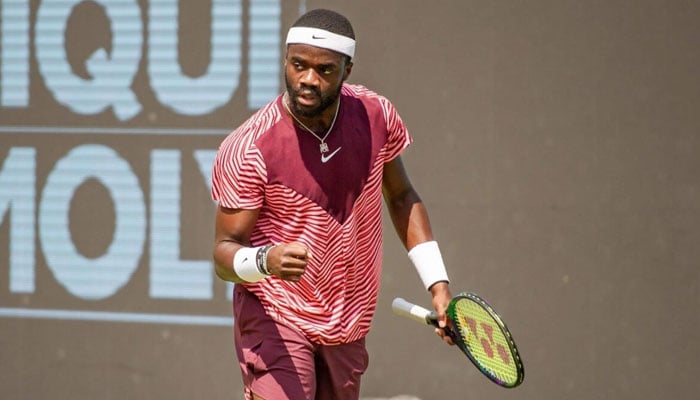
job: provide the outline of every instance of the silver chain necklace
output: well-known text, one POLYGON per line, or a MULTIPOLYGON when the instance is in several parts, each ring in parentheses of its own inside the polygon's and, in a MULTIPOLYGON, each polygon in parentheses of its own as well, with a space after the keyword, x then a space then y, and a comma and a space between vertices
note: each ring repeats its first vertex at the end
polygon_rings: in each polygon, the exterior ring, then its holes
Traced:
POLYGON ((330 126, 323 137, 318 136, 314 131, 309 128, 298 119, 291 110, 287 103, 289 98, 288 96, 288 92, 285 92, 282 101, 284 107, 294 120, 299 124, 307 131, 320 141, 319 147, 321 154, 325 153, 329 151, 329 147, 325 141, 333 129, 335 122, 337 118, 340 104, 340 97, 338 97, 338 102, 334 116, 332 122, 330 126))

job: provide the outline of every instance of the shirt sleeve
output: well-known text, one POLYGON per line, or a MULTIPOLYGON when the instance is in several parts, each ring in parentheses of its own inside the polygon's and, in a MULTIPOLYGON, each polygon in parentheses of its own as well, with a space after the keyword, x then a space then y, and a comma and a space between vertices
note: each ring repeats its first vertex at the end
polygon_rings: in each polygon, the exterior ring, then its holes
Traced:
POLYGON ((383 149, 385 155, 384 162, 388 162, 399 156, 412 142, 412 138, 409 133, 398 112, 388 99, 380 96, 380 101, 386 122, 387 136, 387 141, 383 149))
POLYGON ((217 152, 212 169, 212 198, 222 207, 238 209, 256 209, 262 207, 264 196, 264 190, 266 179, 266 173, 264 161, 260 152, 251 139, 242 132, 233 131, 222 143, 217 152))

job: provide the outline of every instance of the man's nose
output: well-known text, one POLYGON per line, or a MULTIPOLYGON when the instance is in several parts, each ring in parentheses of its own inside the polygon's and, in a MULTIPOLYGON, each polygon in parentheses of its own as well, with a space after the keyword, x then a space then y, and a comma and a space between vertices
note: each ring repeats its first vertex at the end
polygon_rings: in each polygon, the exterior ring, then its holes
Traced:
POLYGON ((301 83, 308 86, 317 87, 319 84, 319 77, 315 70, 313 68, 309 68, 301 75, 300 82, 301 83))

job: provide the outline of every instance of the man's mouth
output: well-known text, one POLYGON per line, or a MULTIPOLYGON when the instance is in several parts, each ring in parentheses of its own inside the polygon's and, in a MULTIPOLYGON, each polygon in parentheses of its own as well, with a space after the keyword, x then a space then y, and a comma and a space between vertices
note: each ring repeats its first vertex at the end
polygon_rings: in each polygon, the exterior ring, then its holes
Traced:
POLYGON ((319 100, 319 96, 312 91, 298 91, 296 97, 296 102, 300 105, 308 107, 315 106, 319 100))

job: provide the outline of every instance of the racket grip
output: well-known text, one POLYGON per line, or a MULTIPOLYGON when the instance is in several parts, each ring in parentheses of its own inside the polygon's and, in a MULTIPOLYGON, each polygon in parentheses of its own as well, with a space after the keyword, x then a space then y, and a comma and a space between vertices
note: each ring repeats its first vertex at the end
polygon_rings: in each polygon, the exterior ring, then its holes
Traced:
POLYGON ((415 304, 409 302, 402 298, 395 298, 392 303, 392 310, 397 315, 407 317, 416 321, 430 325, 436 325, 437 318, 434 312, 415 304))

